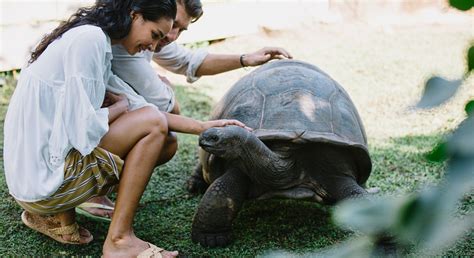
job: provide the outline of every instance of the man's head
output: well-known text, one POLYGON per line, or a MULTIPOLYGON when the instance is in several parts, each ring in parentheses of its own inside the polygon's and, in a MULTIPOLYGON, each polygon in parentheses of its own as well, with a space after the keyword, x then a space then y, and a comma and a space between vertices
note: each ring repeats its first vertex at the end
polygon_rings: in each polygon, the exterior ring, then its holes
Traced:
POLYGON ((187 30, 190 23, 194 23, 196 21, 202 16, 203 12, 202 5, 200 0, 176 0, 177 4, 177 14, 173 26, 171 30, 158 44, 154 52, 159 52, 163 47, 169 44, 177 39, 183 31, 187 30))

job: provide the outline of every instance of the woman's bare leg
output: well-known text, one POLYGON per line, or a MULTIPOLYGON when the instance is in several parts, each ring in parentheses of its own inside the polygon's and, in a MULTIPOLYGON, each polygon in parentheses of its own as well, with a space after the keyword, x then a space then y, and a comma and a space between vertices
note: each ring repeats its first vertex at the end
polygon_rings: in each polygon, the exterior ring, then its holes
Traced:
MULTIPOLYGON (((176 152, 178 146, 176 133, 172 132, 169 132, 166 138, 165 142, 164 147, 161 152, 157 162, 156 166, 162 165, 172 159, 176 152)), ((82 208, 94 215, 112 218, 114 210, 108 210, 97 208, 82 208)), ((102 204, 109 206, 114 207, 114 203, 106 196, 98 196, 90 199, 87 202, 102 204)))
MULTIPOLYGON (((103 248, 104 257, 135 257, 141 252, 149 247, 145 241, 141 240, 134 235, 132 224, 139 201, 147 185, 153 170, 163 149, 166 137, 168 136, 166 117, 152 108, 143 108, 123 115, 115 121, 110 126, 109 132, 105 135, 100 144, 101 147, 125 159, 125 164, 121 176, 119 185, 115 210, 103 248)), ((164 252, 162 255, 170 257, 178 255, 174 252, 164 252)))

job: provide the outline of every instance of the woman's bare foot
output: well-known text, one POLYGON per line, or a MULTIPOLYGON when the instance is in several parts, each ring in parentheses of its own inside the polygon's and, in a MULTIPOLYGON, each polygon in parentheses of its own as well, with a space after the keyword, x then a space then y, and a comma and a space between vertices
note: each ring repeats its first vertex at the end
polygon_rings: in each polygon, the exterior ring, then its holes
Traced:
MULTIPOLYGON (((82 244, 86 244, 92 241, 93 238, 91 233, 86 229, 81 226, 79 226, 79 232, 80 238, 79 243, 82 244)), ((69 242, 74 240, 71 233, 67 235, 61 235, 61 237, 65 240, 69 242)))
MULTIPOLYGON (((112 240, 108 236, 104 243, 103 250, 103 258, 112 257, 137 257, 138 255, 151 247, 150 244, 138 238, 134 234, 130 235, 119 238, 112 240)), ((163 257, 168 258, 177 257, 179 252, 175 251, 169 251, 163 250, 159 252, 163 257)))

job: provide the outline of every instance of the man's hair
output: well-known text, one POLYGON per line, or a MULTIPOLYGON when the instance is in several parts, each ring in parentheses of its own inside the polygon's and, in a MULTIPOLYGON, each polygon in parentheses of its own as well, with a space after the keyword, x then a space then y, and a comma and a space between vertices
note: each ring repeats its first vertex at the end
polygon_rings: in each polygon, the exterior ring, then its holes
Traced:
POLYGON ((184 6, 186 13, 191 17, 192 17, 191 23, 193 23, 197 21, 203 14, 203 12, 201 0, 176 0, 177 2, 178 3, 184 6))

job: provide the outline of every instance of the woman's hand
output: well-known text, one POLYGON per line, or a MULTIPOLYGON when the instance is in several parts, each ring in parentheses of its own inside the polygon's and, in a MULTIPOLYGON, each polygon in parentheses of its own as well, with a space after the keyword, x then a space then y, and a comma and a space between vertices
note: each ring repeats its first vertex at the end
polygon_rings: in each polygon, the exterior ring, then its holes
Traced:
POLYGON ((128 111, 128 100, 124 94, 116 94, 109 91, 106 91, 104 99, 102 106, 102 108, 109 107, 117 103, 119 103, 126 106, 126 110, 128 111))
POLYGON ((106 92, 102 106, 103 108, 105 107, 109 109, 109 123, 111 123, 121 115, 127 112, 128 112, 129 107, 129 103, 127 97, 123 94, 117 94, 107 91, 106 92))
POLYGON ((241 127, 249 131, 250 131, 254 130, 252 129, 249 127, 248 127, 243 123, 237 120, 231 119, 223 119, 219 120, 214 120, 203 122, 202 123, 203 130, 201 131, 204 131, 210 128, 215 127, 223 127, 229 125, 233 125, 241 127))
POLYGON ((201 121, 197 120, 187 117, 170 113, 164 112, 164 116, 165 115, 168 122, 168 127, 169 131, 198 135, 204 131, 210 128, 215 127, 223 127, 229 125, 233 125, 241 127, 247 130, 252 131, 252 129, 248 127, 243 123, 237 120, 231 119, 226 119, 206 121, 201 121))

